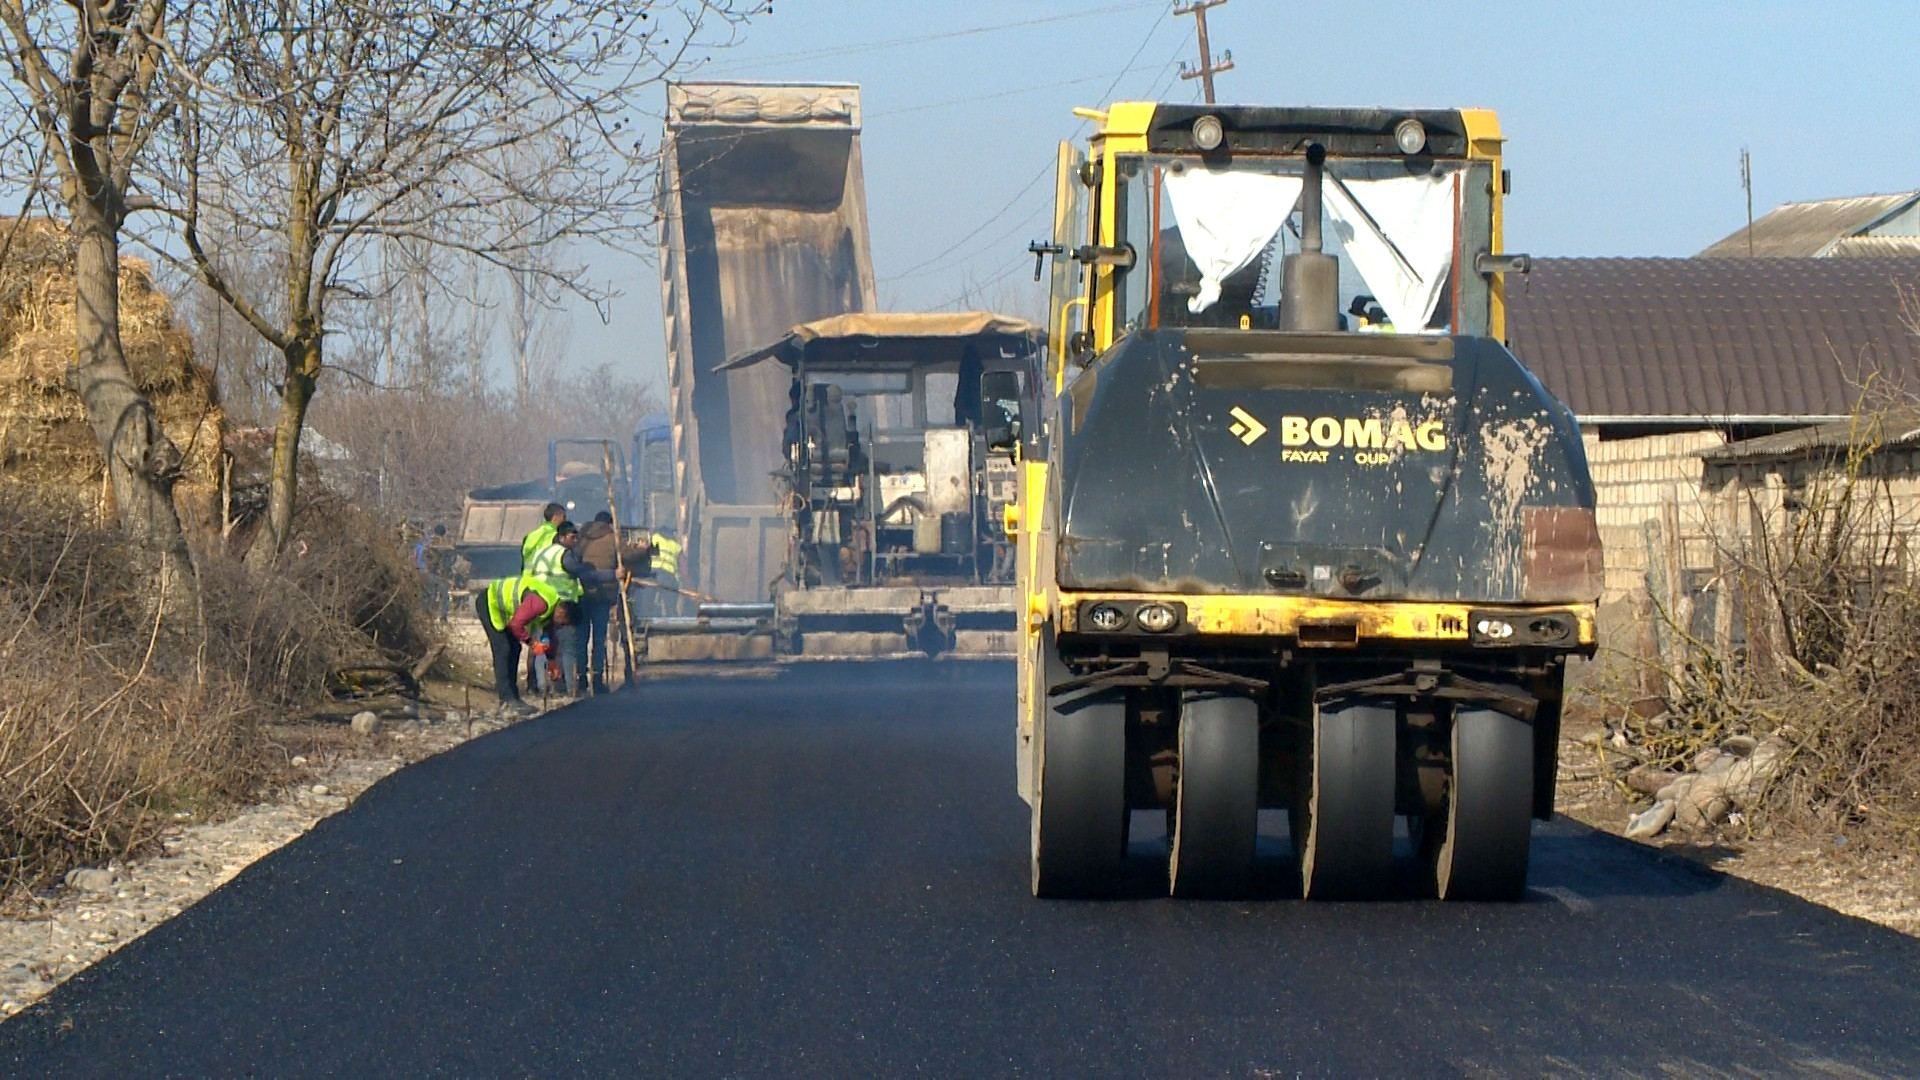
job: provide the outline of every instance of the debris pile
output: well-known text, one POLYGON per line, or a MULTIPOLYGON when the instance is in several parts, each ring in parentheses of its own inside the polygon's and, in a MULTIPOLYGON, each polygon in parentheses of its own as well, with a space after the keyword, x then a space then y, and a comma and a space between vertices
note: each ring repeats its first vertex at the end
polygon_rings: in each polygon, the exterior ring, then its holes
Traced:
POLYGON ((1749 812, 1761 799, 1779 772, 1788 750, 1784 741, 1776 737, 1761 742, 1747 736, 1734 736, 1716 747, 1703 750, 1694 758, 1690 771, 1678 772, 1640 765, 1629 769, 1624 778, 1625 785, 1654 799, 1653 806, 1633 816, 1624 833, 1631 839, 1650 839, 1672 827, 1691 832, 1707 831, 1738 814, 1749 812))

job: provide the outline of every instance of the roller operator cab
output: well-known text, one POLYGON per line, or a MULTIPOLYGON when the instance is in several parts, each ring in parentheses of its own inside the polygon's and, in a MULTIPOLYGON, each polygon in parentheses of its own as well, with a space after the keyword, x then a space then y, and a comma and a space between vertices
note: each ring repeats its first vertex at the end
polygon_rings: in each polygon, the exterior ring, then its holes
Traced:
POLYGON ((1134 811, 1164 811, 1169 828, 1169 886, 1176 895, 1245 894, 1253 884, 1259 810, 1286 809, 1305 897, 1382 896, 1410 851, 1443 899, 1515 898, 1525 887, 1531 819, 1550 817, 1565 659, 1593 653, 1601 570, 1592 485, 1575 421, 1504 346, 1504 279, 1527 261, 1501 251, 1502 139, 1490 112, 1119 104, 1100 114, 1087 147, 1062 146, 1055 237, 1033 250, 1052 259, 1052 347, 1018 425, 1019 497, 1007 524, 1015 535, 1024 631, 1019 666, 1018 785, 1032 812, 1032 885, 1040 896, 1098 895, 1123 878, 1134 811))

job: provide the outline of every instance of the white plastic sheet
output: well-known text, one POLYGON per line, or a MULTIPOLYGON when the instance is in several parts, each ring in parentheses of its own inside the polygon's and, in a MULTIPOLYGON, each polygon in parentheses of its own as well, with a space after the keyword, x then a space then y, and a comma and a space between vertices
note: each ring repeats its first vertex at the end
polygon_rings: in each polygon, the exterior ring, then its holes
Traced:
POLYGON ((1188 311, 1198 314, 1219 300, 1224 279, 1249 264, 1266 247, 1292 211, 1303 184, 1299 177, 1193 169, 1166 175, 1166 189, 1185 249, 1200 274, 1199 293, 1188 300, 1188 311))

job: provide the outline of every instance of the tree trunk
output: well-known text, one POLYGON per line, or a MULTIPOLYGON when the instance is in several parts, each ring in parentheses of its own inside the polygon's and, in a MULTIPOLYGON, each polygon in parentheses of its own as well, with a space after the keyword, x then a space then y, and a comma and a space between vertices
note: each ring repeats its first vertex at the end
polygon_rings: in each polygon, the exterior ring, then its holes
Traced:
POLYGON ((275 426, 267 519, 249 551, 249 561, 257 566, 271 564, 285 548, 291 536, 298 491, 299 446, 307 412, 316 388, 321 359, 321 346, 318 334, 295 336, 285 350, 285 380, 281 395, 281 409, 275 426))
POLYGON ((75 322, 78 363, 67 374, 68 385, 82 398, 105 468, 120 528, 154 555, 158 598, 161 610, 181 610, 180 603, 191 603, 194 579, 191 559, 171 494, 182 458, 161 427, 151 404, 134 384, 122 346, 119 311, 119 236, 105 215, 83 212, 76 215, 77 250, 75 264, 76 300, 75 322))

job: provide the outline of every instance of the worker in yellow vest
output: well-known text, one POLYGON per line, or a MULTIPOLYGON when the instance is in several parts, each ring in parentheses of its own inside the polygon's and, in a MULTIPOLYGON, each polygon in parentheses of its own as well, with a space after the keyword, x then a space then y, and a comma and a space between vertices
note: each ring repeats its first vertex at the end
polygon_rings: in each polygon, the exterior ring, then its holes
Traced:
POLYGON ((554 541, 559 525, 567 519, 567 508, 557 502, 550 502, 542 509, 542 522, 523 537, 521 548, 522 556, 521 573, 531 572, 533 560, 549 547, 554 541))
POLYGON ((615 586, 618 579, 617 571, 598 569, 584 559, 581 549, 581 534, 574 522, 562 520, 555 528, 553 542, 534 556, 526 576, 544 583, 552 589, 567 617, 555 625, 553 635, 554 654, 562 674, 562 685, 555 689, 576 698, 585 697, 589 690, 587 672, 587 640, 578 617, 579 607, 589 588, 615 586))
MULTIPOLYGON (((541 523, 525 535, 522 540, 520 574, 525 575, 533 573, 535 560, 553 544, 559 526, 566 520, 567 510, 565 506, 556 502, 549 502, 542 508, 541 523)), ((527 662, 526 678, 529 688, 536 686, 539 676, 539 666, 534 656, 530 651, 527 662)))
POLYGON ((665 528, 650 532, 648 540, 650 555, 651 578, 656 587, 642 591, 642 596, 646 601, 641 614, 667 616, 678 612, 680 598, 677 571, 683 547, 671 530, 665 528))
MULTIPOLYGON (((537 711, 520 697, 516 684, 517 669, 522 646, 534 643, 535 635, 551 622, 564 623, 567 617, 566 607, 551 583, 528 574, 497 579, 476 598, 476 613, 489 642, 496 692, 504 714, 526 716, 537 711)), ((539 654, 545 646, 534 644, 534 652, 539 654)))

